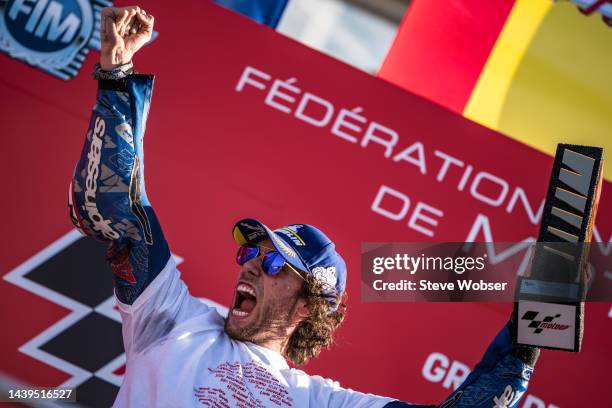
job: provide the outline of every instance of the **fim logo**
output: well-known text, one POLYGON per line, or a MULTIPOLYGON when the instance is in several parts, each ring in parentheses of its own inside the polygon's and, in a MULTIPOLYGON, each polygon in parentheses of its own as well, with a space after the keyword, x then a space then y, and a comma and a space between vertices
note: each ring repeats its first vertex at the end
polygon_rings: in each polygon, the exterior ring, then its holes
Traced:
POLYGON ((0 2, 0 50, 14 58, 18 59, 64 80, 70 79, 77 75, 90 49, 100 50, 99 24, 102 8, 112 6, 112 2, 107 0, 9 0, 0 2))
POLYGON ((539 312, 533 311, 528 311, 522 316, 521 320, 527 320, 532 322, 527 326, 530 328, 534 328, 534 333, 537 334, 541 333, 544 329, 557 330, 563 331, 569 328, 569 325, 553 323, 553 319, 561 317, 561 314, 557 314, 554 316, 546 316, 541 320, 535 320, 539 312))

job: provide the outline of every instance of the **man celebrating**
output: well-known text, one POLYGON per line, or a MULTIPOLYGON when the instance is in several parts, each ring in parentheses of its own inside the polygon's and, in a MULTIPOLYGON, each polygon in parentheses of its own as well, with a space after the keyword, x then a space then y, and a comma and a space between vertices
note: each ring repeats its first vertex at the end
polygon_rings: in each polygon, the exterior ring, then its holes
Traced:
MULTIPOLYGON (((317 228, 306 224, 296 224, 273 230, 255 219, 242 219, 233 227, 233 236, 238 245, 236 260, 239 267, 233 302, 226 318, 190 295, 179 274, 157 219, 145 194, 143 168, 143 138, 153 84, 153 76, 133 73, 132 56, 151 38, 154 18, 139 7, 104 8, 101 23, 102 56, 94 72, 99 88, 83 150, 75 169, 69 195, 71 220, 82 233, 109 243, 107 257, 115 277, 115 292, 122 317, 127 370, 114 406, 145 407, 426 407, 342 388, 335 382, 288 367, 287 360, 297 366, 317 356, 322 348, 330 346, 333 333, 344 318, 345 306, 342 301, 346 286, 346 266, 331 240, 317 228)), ((440 407, 516 407, 526 388, 538 353, 537 349, 512 347, 509 323, 502 329, 470 376, 440 407)))

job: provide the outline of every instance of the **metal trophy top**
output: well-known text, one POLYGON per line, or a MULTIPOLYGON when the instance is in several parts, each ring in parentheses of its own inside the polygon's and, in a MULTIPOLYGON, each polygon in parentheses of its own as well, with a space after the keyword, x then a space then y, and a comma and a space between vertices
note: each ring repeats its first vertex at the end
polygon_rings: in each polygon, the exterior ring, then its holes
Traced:
POLYGON ((588 270, 587 257, 602 184, 603 148, 576 145, 558 144, 543 212, 538 239, 529 274, 519 279, 515 308, 516 344, 579 352, 582 340, 585 295, 588 270))

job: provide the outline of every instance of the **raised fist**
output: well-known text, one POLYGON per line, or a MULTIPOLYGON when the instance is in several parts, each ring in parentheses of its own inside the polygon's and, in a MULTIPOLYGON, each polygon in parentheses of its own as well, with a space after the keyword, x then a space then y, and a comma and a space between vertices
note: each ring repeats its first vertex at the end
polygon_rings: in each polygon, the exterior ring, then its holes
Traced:
POLYGON ((132 6, 128 7, 108 7, 103 9, 101 13, 101 49, 100 64, 102 69, 108 71, 113 69, 120 65, 130 62, 133 56, 145 43, 149 41, 153 33, 154 17, 148 14, 137 6, 132 6))

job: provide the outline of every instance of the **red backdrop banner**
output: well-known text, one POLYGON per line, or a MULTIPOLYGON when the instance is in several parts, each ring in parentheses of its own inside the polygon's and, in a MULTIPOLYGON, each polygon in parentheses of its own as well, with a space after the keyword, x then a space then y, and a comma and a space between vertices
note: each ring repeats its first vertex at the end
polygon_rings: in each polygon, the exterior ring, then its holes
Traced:
MULTIPOLYGON (((360 242, 409 241, 521 241, 535 238, 553 158, 488 129, 426 100, 308 48, 269 29, 207 2, 186 0, 177 8, 167 2, 145 0, 141 6, 155 16, 159 37, 135 58, 137 70, 157 74, 146 138, 146 181, 149 195, 193 295, 228 305, 237 273, 231 227, 240 217, 256 217, 271 226, 305 222, 321 227, 335 242, 348 263, 348 316, 334 347, 306 366, 305 371, 337 379, 344 386, 416 402, 439 402, 458 384, 511 313, 511 304, 390 304, 360 302, 360 242)), ((66 194, 73 166, 79 154, 97 85, 88 76, 97 55, 89 55, 78 77, 65 82, 1 54, 0 109, 2 117, 2 168, 6 190, 0 205, 4 227, 0 264, 5 278, 0 284, 3 359, 0 368, 6 376, 22 382, 50 386, 99 378, 120 382, 120 357, 109 365, 98 362, 78 364, 70 355, 57 362, 54 338, 90 312, 112 315, 107 303, 79 305, 51 292, 53 267, 37 282, 49 281, 46 287, 24 282, 23 275, 71 239, 66 194)), ((582 353, 543 352, 522 408, 593 406, 603 403, 611 357, 612 322, 609 303, 587 305, 585 340, 582 353)), ((612 185, 604 182, 592 251, 610 257, 612 185)), ((66 285, 94 280, 95 267, 69 256, 65 264, 78 270, 66 285)), ((99 352, 85 341, 73 340, 92 355, 99 352)), ((607 284, 609 271, 599 270, 597 284, 607 284)))

